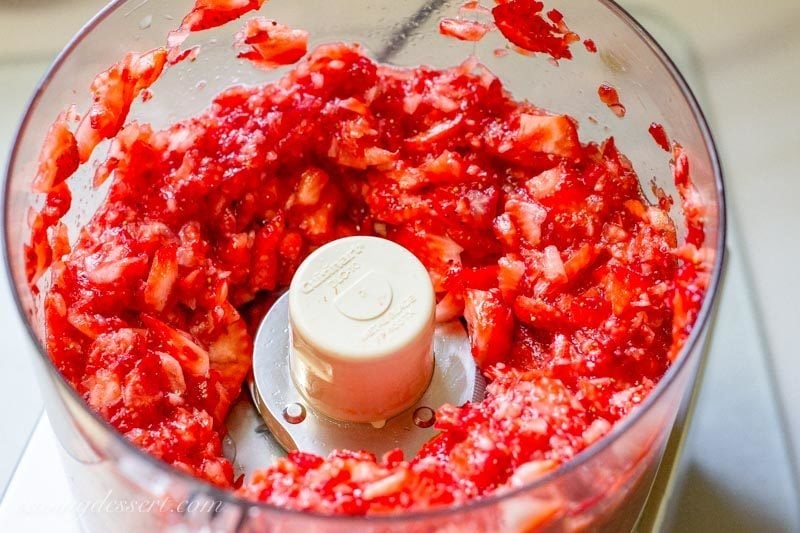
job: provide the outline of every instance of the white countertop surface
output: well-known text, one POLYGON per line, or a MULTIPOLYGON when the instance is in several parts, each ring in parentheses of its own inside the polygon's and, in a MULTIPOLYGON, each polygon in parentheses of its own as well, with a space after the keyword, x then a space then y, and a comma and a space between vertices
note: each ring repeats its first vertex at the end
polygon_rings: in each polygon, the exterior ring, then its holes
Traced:
MULTIPOLYGON (((699 402, 679 468, 678 482, 663 529, 673 531, 800 531, 800 386, 800 361, 791 332, 798 315, 796 301, 800 300, 800 283, 794 272, 800 260, 800 249, 794 236, 800 228, 800 212, 793 205, 800 192, 797 170, 800 166, 800 31, 800 3, 796 0, 769 0, 758 7, 746 0, 726 0, 722 9, 719 2, 628 0, 621 2, 652 31, 684 71, 708 115, 720 149, 727 182, 732 219, 730 268, 699 402)), ((6 349, 0 360, 0 419, 6 429, 0 441, 0 531, 61 531, 78 530, 56 451, 58 447, 45 416, 41 417, 41 399, 30 369, 31 348, 11 301, 6 282, 0 285, 0 332, 6 349), (41 486, 48 487, 48 505, 41 507, 41 486)), ((0 96, 0 167, 4 166, 9 144, 30 92, 58 49, 104 3, 98 0, 0 0, 0 96)))

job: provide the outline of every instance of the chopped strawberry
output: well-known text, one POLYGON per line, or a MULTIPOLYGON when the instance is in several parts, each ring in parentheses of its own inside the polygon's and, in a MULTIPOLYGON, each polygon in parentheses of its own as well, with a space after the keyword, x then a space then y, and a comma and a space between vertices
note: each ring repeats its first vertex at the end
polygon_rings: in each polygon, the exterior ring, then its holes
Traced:
POLYGON ((169 387, 168 391, 172 394, 181 395, 186 391, 186 383, 181 365, 177 359, 165 353, 161 352, 158 354, 163 373, 167 376, 169 387))
POLYGON ((50 266, 52 261, 52 250, 48 242, 46 231, 33 231, 30 242, 24 246, 26 278, 31 287, 36 285, 41 277, 47 270, 50 266))
POLYGON ((282 234, 278 247, 278 254, 280 266, 279 269, 280 275, 279 284, 288 286, 296 270, 307 252, 303 237, 299 232, 293 231, 289 231, 282 234))
POLYGON ((258 230, 256 234, 252 250, 252 261, 250 271, 250 282, 254 290, 273 290, 277 287, 280 275, 278 249, 284 228, 283 216, 275 216, 272 221, 258 230))
POLYGON ((218 27, 238 18, 247 12, 259 9, 266 0, 195 0, 195 4, 190 13, 186 15, 182 21, 181 28, 190 31, 198 31, 218 27))
POLYGON ((415 191, 424 188, 430 184, 430 177, 421 169, 417 167, 407 167, 398 165, 394 168, 389 170, 385 173, 386 177, 396 182, 400 189, 406 191, 415 191))
POLYGON ((464 314, 464 295, 468 289, 479 289, 488 290, 497 286, 498 268, 495 264, 483 267, 455 267, 450 269, 442 281, 440 288, 447 292, 436 305, 436 322, 442 322, 450 321, 464 314))
POLYGON ((312 167, 307 169, 301 174, 299 182, 292 198, 290 198, 290 202, 303 206, 311 206, 317 204, 320 199, 322 190, 329 181, 329 176, 323 170, 312 167))
POLYGON ((499 259, 498 264, 498 286, 503 297, 506 302, 510 302, 522 289, 522 282, 525 275, 526 268, 523 260, 514 254, 509 254, 499 259))
POLYGON ((227 235, 224 239, 220 239, 219 248, 217 252, 221 268, 230 273, 229 276, 232 283, 238 283, 248 278, 250 265, 251 251, 254 241, 254 237, 249 233, 240 232, 227 235))
POLYGON ((468 41, 473 42, 480 41, 490 29, 488 25, 484 23, 472 20, 448 18, 442 18, 439 23, 439 32, 443 35, 463 41, 468 41))
POLYGON ((464 309, 463 295, 456 293, 448 292, 437 302, 435 310, 435 321, 438 323, 448 322, 456 319, 463 315, 464 309))
POLYGON ((565 267, 559 251, 555 246, 552 245, 545 247, 543 257, 543 274, 546 279, 551 282, 559 281, 563 282, 567 279, 565 267))
POLYGON ((141 91, 151 86, 160 76, 167 60, 167 52, 163 47, 141 54, 130 52, 119 62, 96 77, 92 83, 91 90, 93 97, 93 104, 80 123, 75 135, 80 162, 87 161, 95 147, 104 139, 113 137, 122 127, 127 117, 131 104, 141 91))
POLYGON ((407 227, 396 229, 389 237, 409 249, 427 268, 434 285, 434 290, 441 292, 444 288, 445 280, 449 271, 454 268, 458 269, 461 265, 461 254, 464 249, 447 236, 437 235, 424 231, 416 231, 407 227))
POLYGON ((230 405, 240 392, 242 382, 250 370, 253 345, 244 320, 238 319, 227 326, 224 332, 211 343, 208 350, 210 369, 218 373, 220 382, 224 388, 224 395, 221 402, 217 405, 215 415, 218 420, 223 421, 230 405))
POLYGON ((542 2, 531 0, 509 0, 494 7, 492 11, 496 25, 502 34, 512 43, 525 51, 546 53, 556 60, 564 58, 571 59, 572 55, 569 46, 580 39, 578 35, 570 31, 563 22, 562 17, 555 17, 557 21, 547 21, 540 15, 544 7, 542 2))
POLYGON ((516 228, 510 217, 509 213, 505 212, 497 216, 493 222, 493 227, 496 238, 502 242, 507 249, 515 249, 518 245, 519 242, 516 228))
POLYGON ((611 304, 614 315, 620 315, 625 312, 631 302, 640 294, 646 290, 647 284, 643 277, 630 269, 622 267, 608 267, 607 273, 604 277, 605 295, 611 304))
POLYGON ((448 273, 444 282, 444 287, 447 291, 457 293, 462 293, 468 289, 477 289, 488 290, 497 286, 498 274, 499 269, 497 265, 490 265, 479 267, 466 267, 453 269, 448 273))
POLYGON ((571 255, 564 263, 564 270, 568 279, 573 279, 575 278, 588 267, 590 266, 597 256, 597 253, 593 246, 584 243, 580 248, 571 255))
POLYGON ((537 175, 532 177, 525 182, 525 188, 532 198, 538 201, 553 195, 565 178, 565 170, 562 164, 558 166, 544 171, 537 175))
POLYGON ((113 411, 112 410, 122 399, 122 387, 119 377, 114 373, 106 369, 99 369, 97 373, 86 377, 81 384, 87 391, 85 398, 88 404, 94 409, 106 417, 110 417, 113 411))
POLYGON ((214 429, 213 421, 208 413, 195 409, 180 407, 151 427, 131 429, 124 434, 132 442, 149 453, 161 458, 184 472, 206 479, 221 487, 231 487, 233 479, 233 468, 229 461, 221 456, 222 447, 219 435, 214 429))
POLYGON ((464 168, 460 155, 449 150, 446 150, 435 158, 427 160, 421 165, 420 170, 427 174, 431 182, 445 182, 458 181, 462 179, 464 168))
POLYGON ((574 158, 580 154, 580 144, 575 126, 571 120, 566 116, 561 115, 557 116, 537 115, 523 113, 519 114, 519 130, 517 134, 517 140, 532 151, 555 155, 566 158, 574 158))
POLYGON ((514 326, 514 319, 511 309, 502 301, 498 289, 488 291, 471 289, 466 291, 464 315, 466 321, 471 342, 473 356, 480 367, 485 368, 501 361, 507 356, 511 348, 512 333, 514 326))
POLYGON ((70 176, 78 169, 79 163, 78 145, 74 136, 67 125, 67 114, 62 112, 48 130, 39 158, 39 165, 33 183, 34 191, 47 193, 70 176))
POLYGON ((293 29, 263 17, 255 17, 248 20, 243 28, 236 36, 235 46, 241 49, 237 56, 249 60, 256 66, 266 69, 272 69, 297 62, 307 53, 308 31, 293 29))
POLYGON ((534 201, 528 201, 517 199, 512 199, 506 202, 505 209, 514 225, 529 246, 534 246, 538 245, 541 239, 542 231, 542 225, 547 217, 547 212, 544 207, 534 201))
POLYGON ((522 322, 533 327, 548 330, 554 330, 560 328, 569 328, 573 326, 570 316, 562 309, 558 306, 539 298, 521 295, 516 298, 513 307, 515 316, 522 322))
POLYGON ((329 115, 337 123, 333 126, 338 133, 331 138, 327 152, 327 156, 337 164, 355 169, 363 170, 372 167, 387 167, 397 159, 398 153, 377 145, 375 122, 375 117, 359 115, 352 118, 345 118, 336 110, 329 115))
POLYGON ((183 369, 193 376, 207 376, 210 368, 209 353, 195 342, 188 333, 174 329, 163 322, 149 315, 141 314, 142 323, 154 334, 157 345, 180 362, 183 369))
POLYGON ((100 187, 110 176, 115 170, 119 175, 128 171, 129 154, 140 151, 147 151, 153 133, 150 127, 137 122, 133 122, 124 126, 112 139, 107 158, 95 171, 92 184, 94 188, 100 187))
POLYGON ((692 182, 690 174, 690 164, 688 156, 680 144, 673 142, 673 161, 672 166, 673 178, 681 200, 682 209, 686 218, 687 228, 686 242, 695 246, 700 247, 705 240, 704 222, 707 212, 707 205, 692 182))
POLYGON ((144 291, 144 300, 146 304, 156 311, 163 311, 165 307, 173 286, 178 276, 177 247, 172 245, 161 248, 157 251, 152 262, 145 286, 144 291))
POLYGON ((37 291, 36 285, 43 274, 51 267, 54 258, 58 260, 63 259, 57 254, 66 249, 68 242, 64 242, 60 220, 70 209, 72 196, 69 188, 66 183, 62 182, 51 189, 46 195, 44 205, 39 213, 31 209, 28 213, 28 224, 30 228, 30 240, 23 248, 26 278, 32 290, 37 291), (48 235, 52 231, 56 234, 48 235))
POLYGON ((452 138, 460 132, 464 116, 459 114, 452 118, 447 119, 432 125, 427 130, 420 132, 406 140, 406 144, 410 149, 428 152, 430 149, 430 144, 435 143, 442 142, 452 138))
POLYGON ((91 339, 95 339, 102 335, 113 331, 123 325, 123 321, 116 317, 107 317, 97 313, 93 313, 88 310, 83 310, 76 307, 71 307, 67 312, 66 318, 70 325, 85 336, 91 339))
POLYGON ((58 222, 52 229, 51 244, 53 259, 59 261, 69 254, 71 250, 67 225, 62 222, 58 222))

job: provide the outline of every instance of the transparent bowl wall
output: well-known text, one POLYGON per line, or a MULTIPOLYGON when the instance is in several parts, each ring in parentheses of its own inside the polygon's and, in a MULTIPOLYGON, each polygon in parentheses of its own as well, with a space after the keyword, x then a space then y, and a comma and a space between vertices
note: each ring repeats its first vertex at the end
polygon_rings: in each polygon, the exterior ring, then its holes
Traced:
MULTIPOLYGON (((361 42, 373 56, 400 65, 451 66, 474 54, 502 79, 514 96, 580 119, 582 140, 601 140, 612 134, 637 170, 649 196, 651 180, 676 197, 669 168, 669 155, 657 147, 646 131, 651 121, 662 123, 672 138, 681 142, 690 158, 693 178, 707 206, 707 248, 715 257, 715 269, 709 293, 694 332, 683 353, 642 407, 615 427, 612 434, 553 473, 528 486, 451 510, 369 519, 347 519, 292 512, 247 502, 182 474, 138 451, 92 412, 54 370, 42 348, 41 298, 33 295, 25 283, 22 247, 28 236, 26 217, 30 206, 38 206, 42 199, 29 191, 44 133, 59 112, 74 102, 80 112, 89 106, 88 88, 94 76, 131 50, 144 51, 164 44, 165 37, 192 5, 188 0, 115 1, 91 22, 60 56, 36 92, 21 127, 10 160, 5 192, 6 256, 19 306, 37 349, 36 364, 49 418, 61 443, 63 459, 85 528, 92 531, 174 529, 309 531, 349 531, 355 527, 380 531, 434 531, 464 526, 471 530, 568 530, 588 528, 630 531, 644 504, 676 415, 691 389, 702 354, 721 269, 724 239, 724 207, 721 178, 713 144, 701 113, 680 75, 654 41, 620 8, 609 1, 549 1, 547 5, 561 10, 574 31, 595 41, 600 53, 588 54, 578 42, 573 48, 576 58, 556 66, 543 57, 527 57, 513 53, 497 58, 493 51, 507 44, 497 31, 475 45, 444 38, 436 30, 440 16, 456 14, 461 1, 377 0, 270 0, 261 11, 263 15, 311 32, 312 44, 335 41, 361 42), (597 87, 602 81, 615 85, 628 112, 623 120, 598 101, 597 87)), ((159 127, 200 112, 220 90, 235 83, 263 83, 277 78, 283 71, 264 72, 236 59, 230 43, 242 21, 191 36, 185 45, 202 44, 199 59, 170 68, 153 88, 154 96, 148 103, 136 102, 128 119, 146 120, 159 127)), ((84 165, 72 180, 73 208, 66 220, 73 238, 106 192, 89 188, 91 165, 84 165)), ((107 143, 96 149, 94 160, 103 158, 107 143)), ((672 215, 681 218, 677 205, 672 215)))

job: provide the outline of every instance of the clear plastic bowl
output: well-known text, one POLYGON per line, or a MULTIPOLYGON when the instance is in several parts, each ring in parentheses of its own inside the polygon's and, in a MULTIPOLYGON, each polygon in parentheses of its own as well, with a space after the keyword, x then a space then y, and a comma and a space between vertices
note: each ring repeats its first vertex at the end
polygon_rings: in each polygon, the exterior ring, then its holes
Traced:
MULTIPOLYGON (((475 44, 443 38, 436 29, 441 16, 456 14, 461 1, 331 0, 270 0, 261 11, 285 24, 310 30, 312 47, 321 42, 346 41, 363 43, 374 57, 399 65, 428 64, 441 67, 457 64, 473 53, 503 80, 514 96, 580 119, 582 139, 600 140, 612 134, 633 163, 648 192, 650 179, 675 197, 668 156, 647 135, 650 122, 660 122, 673 139, 681 143, 690 158, 693 178, 707 209, 705 246, 714 258, 713 278, 695 327, 680 356, 645 402, 630 416, 617 424, 609 435, 555 471, 530 485, 456 508, 361 519, 334 517, 289 511, 245 501, 177 471, 139 451, 89 408, 52 366, 43 348, 42 301, 26 285, 22 249, 28 236, 27 211, 42 200, 30 188, 44 134, 58 113, 74 102, 80 112, 89 106, 88 88, 94 76, 131 50, 144 51, 164 44, 167 31, 174 29, 193 3, 186 0, 116 0, 83 29, 57 59, 35 93, 17 135, 7 171, 4 204, 6 259, 19 311, 36 346, 35 364, 50 420, 57 434, 83 526, 90 531, 124 530, 293 531, 438 531, 466 527, 469 531, 568 530, 630 530, 641 512, 674 422, 695 381, 717 295, 724 254, 725 212, 722 180, 717 155, 705 119, 683 78, 660 47, 625 11, 609 0, 552 0, 546 5, 561 10, 573 31, 596 42, 599 52, 591 55, 574 44, 575 59, 556 66, 546 58, 510 54, 497 58, 493 51, 507 44, 497 31, 475 44), (619 120, 598 100, 597 86, 605 81, 619 89, 628 116, 619 120)), ((192 35, 186 45, 201 44, 199 59, 170 68, 155 85, 151 101, 135 103, 129 117, 163 126, 201 111, 220 90, 235 83, 263 83, 279 77, 281 71, 266 73, 234 58, 231 41, 241 22, 232 22, 225 27, 192 35)), ((73 208, 65 220, 73 237, 102 199, 104 192, 90 189, 91 164, 83 166, 72 180, 73 208)), ((104 145, 95 150, 95 159, 104 157, 104 145)), ((672 215, 681 220, 680 209, 675 206, 672 215)))

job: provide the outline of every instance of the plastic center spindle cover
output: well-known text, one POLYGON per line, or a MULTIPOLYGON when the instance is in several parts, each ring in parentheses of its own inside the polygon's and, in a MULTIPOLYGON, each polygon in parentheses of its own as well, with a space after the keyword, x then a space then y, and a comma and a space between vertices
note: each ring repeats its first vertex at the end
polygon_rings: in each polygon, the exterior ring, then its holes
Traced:
POLYGON ((336 240, 314 251, 300 266, 289 288, 289 321, 291 334, 290 365, 292 378, 297 388, 314 409, 332 418, 345 421, 380 423, 412 406, 427 389, 433 370, 433 341, 435 298, 428 272, 413 254, 394 242, 374 237, 358 236, 336 240))

